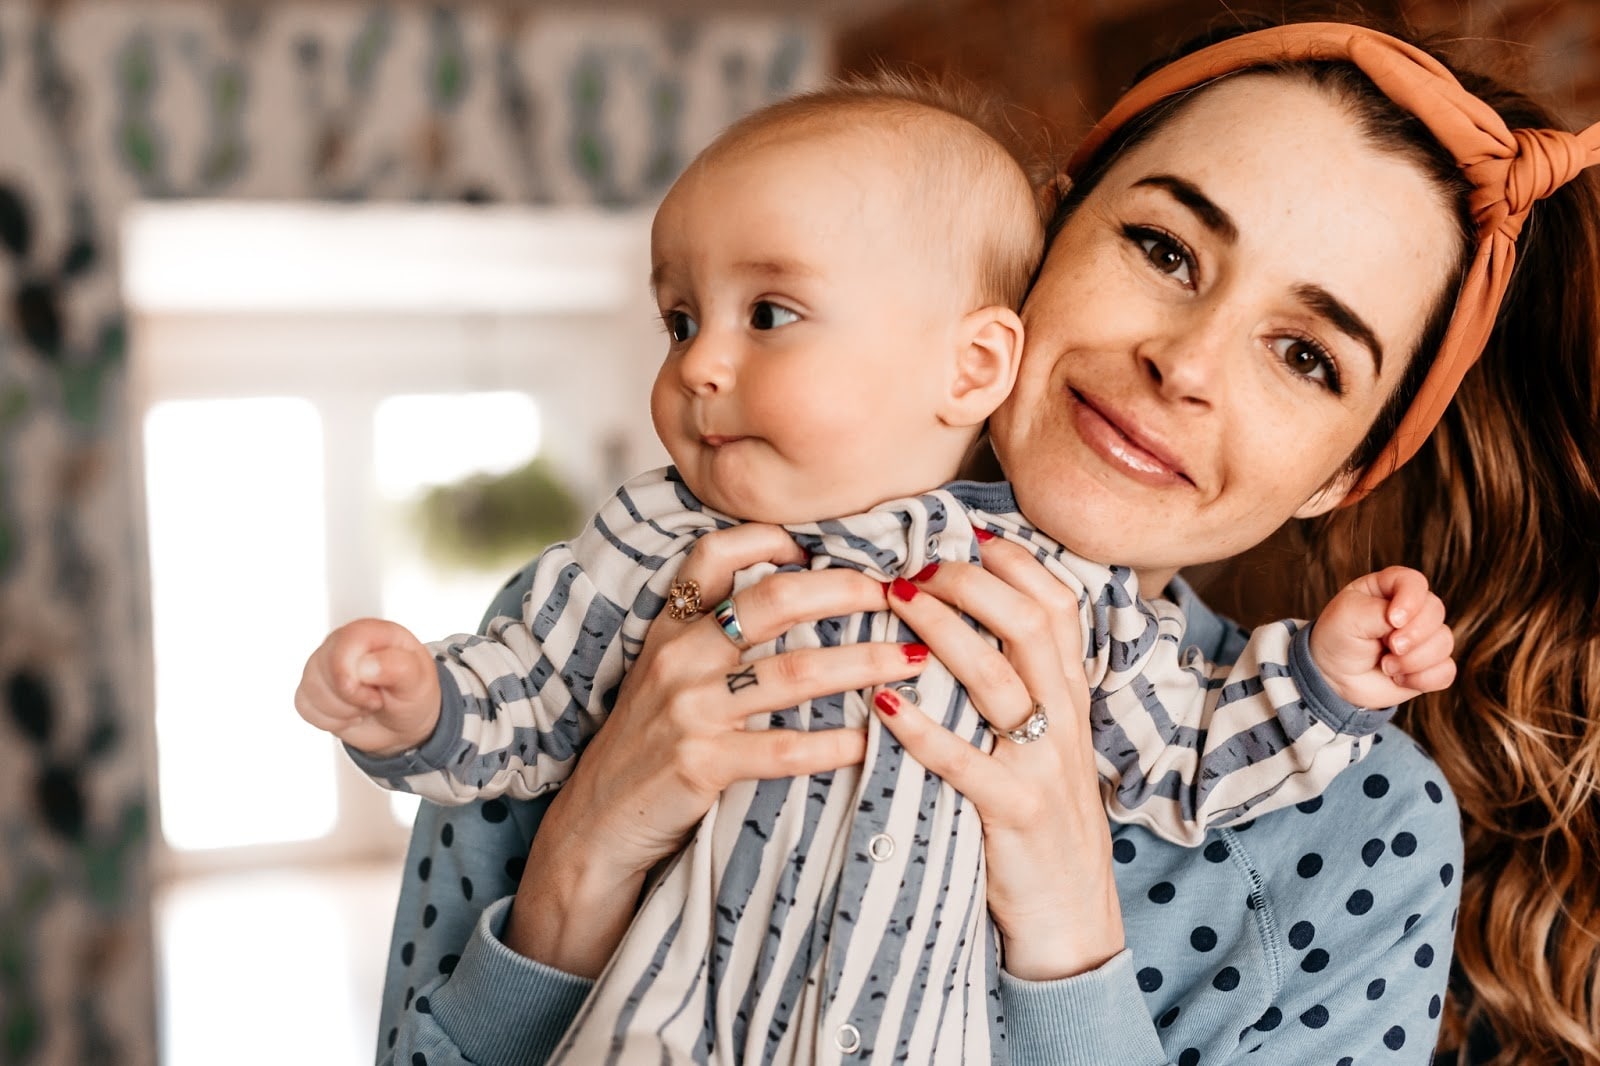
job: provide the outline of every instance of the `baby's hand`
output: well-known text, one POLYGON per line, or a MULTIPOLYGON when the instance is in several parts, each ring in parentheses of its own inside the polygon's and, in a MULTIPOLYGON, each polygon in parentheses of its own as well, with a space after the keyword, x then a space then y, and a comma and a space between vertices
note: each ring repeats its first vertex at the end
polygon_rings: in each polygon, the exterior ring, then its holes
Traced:
POLYGON ((1312 657, 1334 690, 1349 703, 1374 709, 1399 704, 1424 692, 1443 690, 1454 681, 1453 634, 1445 622, 1445 608, 1440 598, 1429 591, 1426 577, 1411 568, 1395 566, 1359 579, 1342 589, 1324 608, 1309 637, 1312 657))
POLYGON ((354 748, 376 756, 392 755, 420 746, 431 736, 439 718, 441 695, 433 656, 413 634, 397 624, 379 619, 361 619, 337 628, 309 658, 295 696, 295 707, 306 721, 335 735, 354 748))

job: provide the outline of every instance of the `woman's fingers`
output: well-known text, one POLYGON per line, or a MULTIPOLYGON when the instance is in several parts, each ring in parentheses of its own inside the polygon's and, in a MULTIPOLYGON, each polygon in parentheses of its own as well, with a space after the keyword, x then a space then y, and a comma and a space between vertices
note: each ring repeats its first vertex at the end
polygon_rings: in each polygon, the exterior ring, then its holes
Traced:
MULTIPOLYGON (((1083 656, 1083 635, 1077 596, 1068 585, 1038 562, 1031 552, 1016 544, 995 539, 982 546, 983 568, 1027 596, 1043 609, 1056 645, 1061 665, 1075 676, 1080 673, 1083 656)), ((1004 639, 1007 634, 997 627, 1003 620, 995 619, 993 624, 986 618, 975 615, 1004 639)))
POLYGON ((807 555, 780 526, 756 523, 745 523, 709 533, 699 538, 680 568, 679 579, 696 581, 700 588, 703 609, 726 598, 731 593, 735 571, 764 562, 780 565, 805 563, 807 555))
MULTIPOLYGON (((962 564, 942 564, 936 574, 916 584, 900 579, 891 584, 889 608, 917 633, 949 671, 965 688, 976 709, 992 727, 1006 731, 1022 724, 1031 712, 1033 699, 1008 656, 977 633, 943 599, 959 604, 955 587, 963 578, 953 576, 956 571, 982 572, 962 564)), ((991 577, 992 587, 986 591, 1014 611, 1036 610, 1025 598, 991 577)))
POLYGON ((721 789, 743 779, 775 779, 827 772, 862 762, 866 752, 866 735, 864 729, 830 728, 812 731, 776 729, 726 734, 719 744, 722 750, 717 754, 722 764, 718 767, 721 789))
MULTIPOLYGON (((854 613, 883 610, 886 602, 882 584, 859 572, 844 567, 818 571, 781 572, 770 575, 733 596, 738 622, 748 643, 757 644, 774 638, 801 622, 854 613)), ((727 642, 713 618, 706 622, 727 642)))
MULTIPOLYGON (((1015 777, 997 760, 903 701, 892 690, 882 690, 873 699, 881 721, 915 760, 973 802, 986 820, 1008 809, 1018 796, 1015 777)), ((1002 738, 996 744, 1012 743, 1002 738)))
POLYGON ((965 686, 978 709, 995 728, 1005 731, 1020 727, 1033 712, 1035 702, 1059 703, 1064 713, 1078 702, 1068 694, 1082 689, 1082 641, 1076 595, 1022 548, 994 540, 983 548, 985 569, 963 563, 944 564, 915 584, 897 581, 890 592, 891 608, 930 644, 937 656, 965 686), (1001 650, 996 650, 960 619, 955 610, 968 614, 1001 639, 1001 650))
MULTIPOLYGON (((925 668, 928 652, 922 644, 866 643, 827 648, 800 649, 745 662, 735 660, 711 669, 674 699, 674 705, 686 716, 700 719, 709 727, 720 729, 739 726, 749 716, 794 706, 806 700, 887 684, 916 676, 925 668)), ((726 638, 718 634, 715 638, 727 644, 726 638)))

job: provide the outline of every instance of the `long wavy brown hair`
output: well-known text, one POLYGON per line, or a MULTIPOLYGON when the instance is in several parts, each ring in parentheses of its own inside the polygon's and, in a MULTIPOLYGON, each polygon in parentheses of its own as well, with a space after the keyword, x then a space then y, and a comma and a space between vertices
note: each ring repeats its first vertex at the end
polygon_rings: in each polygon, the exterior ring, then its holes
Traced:
MULTIPOLYGON (((1254 598, 1229 600, 1225 581, 1205 591, 1248 622, 1292 613, 1311 618, 1339 587, 1363 573, 1400 562, 1426 573, 1451 612, 1460 678, 1450 690, 1416 699, 1401 710, 1400 724, 1432 754, 1452 785, 1461 807, 1466 854, 1452 984, 1440 1041, 1462 1063, 1504 1066, 1569 1062, 1600 1065, 1600 474, 1600 184, 1592 170, 1535 207, 1521 235, 1514 279, 1487 349, 1423 451, 1363 503, 1287 530, 1276 545, 1236 563, 1234 590, 1250 587, 1254 598)), ((1349 63, 1263 64, 1288 76, 1307 77, 1341 99, 1377 146, 1412 159, 1456 205, 1465 267, 1471 224, 1460 172, 1421 125, 1398 109, 1349 63)), ((1449 318, 1452 286, 1433 311, 1404 381, 1349 465, 1357 470, 1378 454, 1419 384, 1449 318)), ((1546 108, 1488 76, 1456 68, 1440 50, 1397 27, 1359 20, 1434 53, 1513 127, 1559 127, 1546 108)), ((1097 155, 1061 205, 1052 233, 1117 154, 1170 121, 1185 104, 1177 99, 1129 122, 1097 155)), ((1241 20, 1188 43, 1178 53, 1280 20, 1241 20)))
MULTIPOLYGON (((1466 858, 1455 952, 1457 971, 1440 1044, 1466 1061, 1511 1064, 1600 1061, 1600 479, 1600 185, 1591 171, 1535 207, 1520 240, 1514 280, 1488 348, 1423 451, 1370 500, 1310 525, 1303 532, 1316 579, 1306 589, 1305 610, 1355 575, 1395 561, 1421 569, 1448 605, 1457 642, 1458 680, 1450 690, 1423 696, 1401 709, 1401 724, 1434 756, 1454 788, 1462 811, 1466 858)), ((1461 72, 1462 81, 1516 127, 1558 125, 1542 107, 1484 78, 1461 72)))
MULTIPOLYGON (((1313 579, 1300 583, 1298 612, 1309 617, 1342 585, 1362 573, 1399 562, 1425 573, 1451 610, 1460 679, 1449 691, 1422 696, 1402 709, 1400 722, 1435 758, 1455 790, 1462 813, 1466 858, 1455 950, 1456 969, 1440 1042, 1463 1061, 1489 1064, 1600 1063, 1600 479, 1600 185, 1592 170, 1535 207, 1520 239, 1514 280, 1488 347, 1425 449, 1367 502, 1301 526, 1296 536, 1313 579)), ((1462 82, 1513 126, 1558 127, 1549 110, 1488 76, 1457 69, 1462 82)), ((1393 423, 1383 418, 1356 462, 1373 455, 1393 423)), ((1396 400, 1402 406, 1428 360, 1419 358, 1396 400)), ((1444 322, 1436 315, 1421 350, 1426 355, 1444 322)))

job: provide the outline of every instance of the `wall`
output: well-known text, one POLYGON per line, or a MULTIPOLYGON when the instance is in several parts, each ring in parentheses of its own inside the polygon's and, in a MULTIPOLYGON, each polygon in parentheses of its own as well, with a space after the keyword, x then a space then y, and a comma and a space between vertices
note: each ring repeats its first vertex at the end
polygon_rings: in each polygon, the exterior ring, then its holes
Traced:
POLYGON ((1490 43, 1462 46, 1463 57, 1494 63, 1571 113, 1576 128, 1600 116, 1600 0, 1362 0, 1278 0, 1265 4, 1238 4, 1215 0, 1088 0, 1070 5, 1053 0, 932 0, 867 18, 840 35, 837 45, 838 66, 847 71, 868 71, 881 63, 951 74, 994 89, 1015 106, 1013 120, 1026 135, 1061 160, 1143 64, 1201 30, 1233 20, 1236 13, 1283 12, 1302 17, 1339 17, 1360 9, 1380 18, 1401 18, 1419 30, 1452 41, 1477 38, 1490 43))
MULTIPOLYGON (((814 24, 754 15, 725 18, 520 12, 518 5, 446 7, 292 2, 263 6, 109 0, 60 3, 0 2, 0 469, 0 954, 0 1063, 138 1064, 155 1060, 147 850, 155 820, 149 770, 151 681, 144 562, 128 448, 126 322, 119 300, 118 219, 138 199, 213 197, 609 204, 648 203, 717 127, 751 107, 817 77, 824 56, 814 24)), ((247 598, 247 567, 216 581, 247 598)))

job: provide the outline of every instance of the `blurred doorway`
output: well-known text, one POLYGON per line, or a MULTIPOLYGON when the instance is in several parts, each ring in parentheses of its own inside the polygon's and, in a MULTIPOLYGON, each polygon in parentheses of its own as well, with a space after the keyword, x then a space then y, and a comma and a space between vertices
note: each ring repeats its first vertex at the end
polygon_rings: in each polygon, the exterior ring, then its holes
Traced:
POLYGON ((335 983, 305 1001, 328 1017, 300 1019, 328 1049, 356 1047, 369 1058, 397 871, 414 805, 372 786, 347 763, 335 742, 300 721, 291 703, 304 659, 333 624, 365 614, 394 618, 426 639, 472 630, 509 568, 431 557, 414 520, 421 493, 478 474, 501 475, 541 455, 587 510, 629 474, 662 461, 644 413, 660 334, 648 293, 647 214, 428 207, 227 204, 142 205, 124 226, 124 275, 133 333, 130 451, 138 468, 149 562, 160 818, 156 905, 165 1066, 240 1060, 236 1034, 258 1025, 258 997, 238 990, 295 987, 315 970, 335 983))

